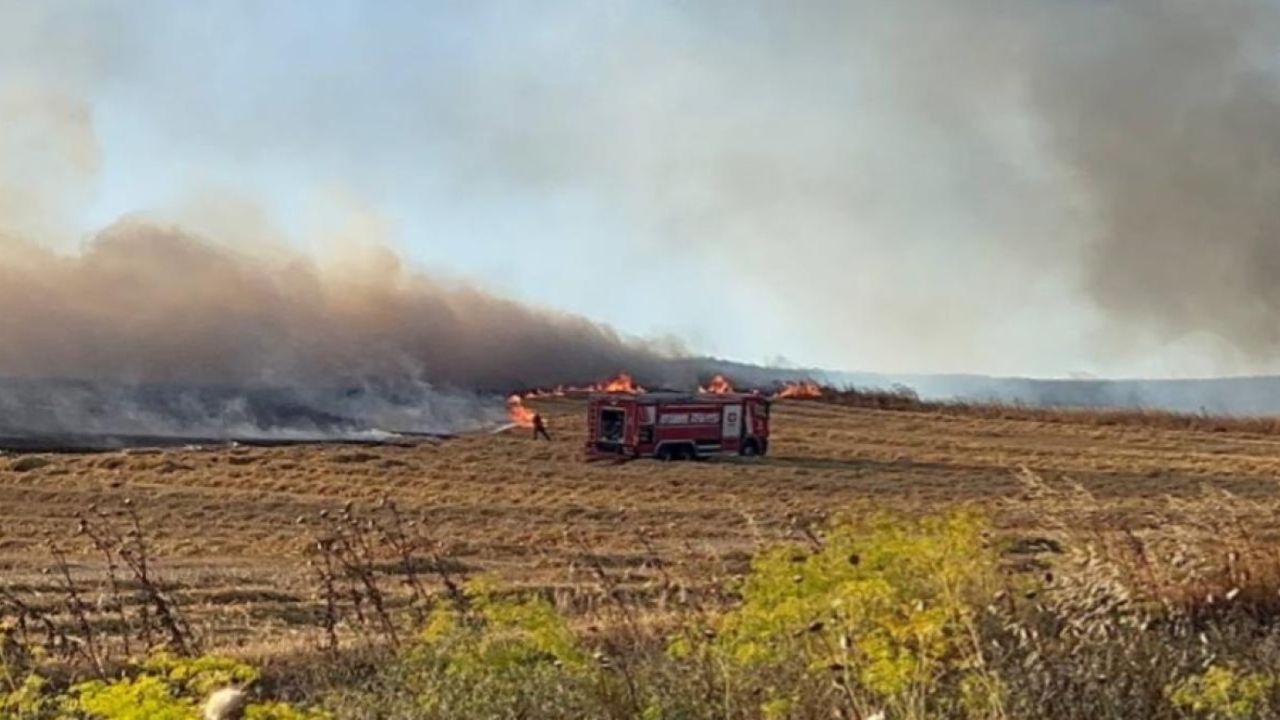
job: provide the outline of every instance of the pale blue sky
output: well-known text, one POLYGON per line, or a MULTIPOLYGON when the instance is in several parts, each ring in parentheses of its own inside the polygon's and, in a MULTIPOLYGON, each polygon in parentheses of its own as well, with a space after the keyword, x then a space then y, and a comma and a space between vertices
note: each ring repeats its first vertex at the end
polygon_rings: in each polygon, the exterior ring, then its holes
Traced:
MULTIPOLYGON (((1190 375, 1264 368, 1202 328, 1151 328, 1100 307, 1082 276, 1097 223, 1087 188, 1053 154, 1045 118, 1028 98, 1038 90, 1029 51, 1063 20, 1044 15, 1060 3, 1021 2, 1014 13, 980 0, 961 10, 939 0, 900 3, 612 0, 553 2, 235 2, 0 2, 0 97, 58 97, 87 107, 100 156, 91 178, 68 200, 53 202, 63 223, 82 235, 134 210, 168 213, 224 195, 258 207, 273 225, 306 247, 337 203, 379 219, 389 242, 423 270, 458 276, 518 299, 591 317, 636 335, 678 337, 692 350, 757 362, 782 355, 797 363, 850 369, 1034 374, 1190 375)), ((0 154, 7 178, 45 172, 39 152, 21 163, 0 154)), ((1068 17, 1091 32, 1093 17, 1068 17)))

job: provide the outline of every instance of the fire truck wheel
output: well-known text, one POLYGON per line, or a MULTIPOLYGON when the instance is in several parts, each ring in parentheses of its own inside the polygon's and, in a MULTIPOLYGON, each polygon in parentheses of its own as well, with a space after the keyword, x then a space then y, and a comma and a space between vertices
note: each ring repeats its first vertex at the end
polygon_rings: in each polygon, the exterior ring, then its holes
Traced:
POLYGON ((741 455, 745 457, 757 457, 760 453, 760 448, 758 442, 754 440, 747 440, 744 444, 741 450, 741 455))
POLYGON ((664 445, 658 452, 656 456, 659 459, 665 461, 679 461, 692 460, 697 458, 696 452, 692 446, 684 444, 677 444, 673 445, 664 445))

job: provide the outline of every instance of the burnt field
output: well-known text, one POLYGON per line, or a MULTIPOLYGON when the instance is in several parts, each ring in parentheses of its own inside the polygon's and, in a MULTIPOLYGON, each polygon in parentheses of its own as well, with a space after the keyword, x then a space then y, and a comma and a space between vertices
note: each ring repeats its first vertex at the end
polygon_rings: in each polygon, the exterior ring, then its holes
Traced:
POLYGON ((1270 544, 1280 471, 1280 437, 1253 426, 1186 427, 1129 416, 1124 422, 1101 422, 1090 413, 1009 413, 929 407, 886 409, 797 400, 775 404, 773 444, 768 458, 687 463, 587 463, 582 456, 584 403, 569 398, 531 401, 547 418, 554 442, 533 442, 526 430, 388 445, 317 444, 270 447, 169 448, 90 453, 9 453, 0 457, 0 576, 6 591, 56 615, 65 599, 52 551, 66 552, 69 570, 92 604, 104 595, 104 563, 77 528, 77 516, 109 516, 103 523, 127 524, 122 505, 128 499, 145 534, 155 568, 210 646, 261 655, 315 646, 320 615, 315 574, 306 566, 312 541, 341 510, 374 514, 389 498, 423 543, 459 577, 493 573, 513 589, 537 588, 567 607, 586 602, 595 590, 591 567, 613 573, 622 587, 643 595, 660 575, 695 593, 741 571, 755 548, 781 538, 799 538, 833 513, 925 513, 968 502, 989 514, 995 529, 1014 538, 1085 537, 1102 542, 1115 533, 1140 534, 1153 545, 1221 534, 1223 522, 1252 543, 1270 544))

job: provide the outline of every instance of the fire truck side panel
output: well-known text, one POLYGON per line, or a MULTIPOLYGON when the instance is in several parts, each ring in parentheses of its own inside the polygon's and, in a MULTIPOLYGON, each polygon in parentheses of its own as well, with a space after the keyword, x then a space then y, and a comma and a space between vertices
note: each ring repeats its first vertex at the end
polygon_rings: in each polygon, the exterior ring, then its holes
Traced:
POLYGON ((686 454, 690 449, 700 455, 720 452, 719 430, 722 416, 720 405, 704 403, 683 404, 663 404, 658 407, 657 414, 655 453, 661 453, 664 448, 686 454))

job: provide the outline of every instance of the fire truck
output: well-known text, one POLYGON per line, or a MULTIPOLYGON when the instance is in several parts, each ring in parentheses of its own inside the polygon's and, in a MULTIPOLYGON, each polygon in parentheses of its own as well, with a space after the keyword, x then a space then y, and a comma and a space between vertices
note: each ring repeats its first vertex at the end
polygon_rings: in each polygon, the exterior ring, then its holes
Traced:
POLYGON ((753 394, 700 394, 673 392, 653 392, 645 394, 601 393, 591 395, 588 404, 588 427, 587 452, 593 456, 651 457, 666 460, 696 459, 716 455, 762 456, 768 451, 770 401, 765 397, 753 394))

